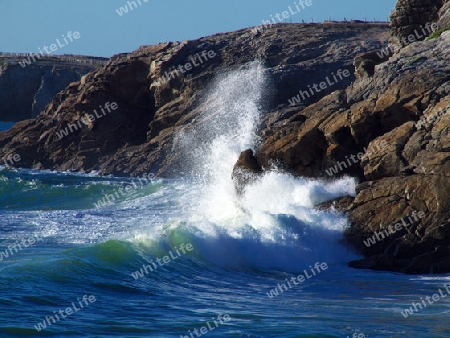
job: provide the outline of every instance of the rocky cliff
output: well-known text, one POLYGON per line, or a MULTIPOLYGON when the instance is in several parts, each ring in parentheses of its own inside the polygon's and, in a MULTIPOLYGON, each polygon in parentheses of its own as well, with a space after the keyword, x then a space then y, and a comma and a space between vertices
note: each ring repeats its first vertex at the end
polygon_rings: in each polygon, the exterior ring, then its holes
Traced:
MULTIPOLYGON (((425 37, 399 47, 396 52, 388 47, 389 53, 366 53, 354 60, 358 77, 347 89, 333 93, 290 118, 303 121, 297 125, 289 123, 269 137, 258 150, 256 156, 260 164, 265 164, 276 159, 296 174, 312 177, 350 175, 358 177, 360 181, 355 199, 336 201, 335 207, 348 213, 351 224, 345 235, 349 242, 368 258, 350 263, 352 267, 397 271, 408 273, 450 272, 450 133, 450 65, 448 58, 450 47, 450 32, 443 32, 440 37, 423 41, 425 37), (362 64, 372 66, 372 71, 358 71, 362 64)), ((415 12, 423 10, 413 1, 399 1, 393 13, 393 29, 390 36, 400 41, 409 36, 415 28, 434 18, 438 27, 444 27, 448 18, 448 3, 434 6, 432 12, 419 20, 415 12), (399 21, 414 24, 403 29, 398 29, 399 21)))
POLYGON ((22 159, 18 166, 64 170, 99 170, 102 174, 135 175, 152 172, 166 177, 190 172, 184 161, 186 154, 176 139, 180 132, 193 133, 205 117, 202 113, 209 103, 205 99, 206 88, 215 75, 259 59, 265 64, 272 80, 259 130, 260 143, 255 153, 247 149, 237 160, 234 176, 244 169, 247 173, 238 177, 239 189, 243 188, 248 170, 258 173, 270 169, 273 163, 294 175, 327 179, 345 175, 356 176, 359 182, 356 198, 347 197, 328 204, 348 214, 351 223, 345 234, 348 241, 367 258, 349 264, 354 267, 417 273, 450 272, 450 113, 450 65, 448 59, 450 32, 445 32, 449 18, 449 1, 405 1, 399 0, 392 14, 392 31, 385 24, 351 23, 331 23, 304 25, 280 24, 258 30, 247 30, 211 36, 197 40, 143 47, 132 53, 114 56, 102 69, 85 76, 56 96, 43 114, 33 120, 23 121, 10 130, 0 134, 0 157, 12 153, 19 153, 22 159), (425 31, 434 22, 439 32, 425 31), (66 135, 60 132, 72 124, 66 135), (386 46, 389 39, 395 48, 386 46))
MULTIPOLYGON (((173 176, 189 172, 183 159, 186 154, 175 141, 177 133, 181 130, 189 131, 195 129, 202 121, 202 113, 209 103, 203 101, 208 85, 216 75, 260 59, 267 68, 272 80, 261 128, 273 131, 265 132, 267 136, 301 109, 337 89, 345 89, 355 78, 353 71, 353 59, 360 53, 377 50, 386 45, 389 34, 387 24, 343 23, 301 25, 280 24, 259 30, 248 29, 226 34, 220 34, 193 41, 176 42, 142 47, 133 53, 116 55, 100 70, 87 74, 79 82, 73 83, 55 97, 44 113, 37 118, 19 123, 11 130, 0 135, 0 143, 3 153, 18 152, 23 160, 16 165, 35 168, 50 168, 60 170, 99 170, 102 174, 135 175, 151 172, 165 176, 173 176), (313 82, 319 83, 332 73, 345 70, 349 77, 343 77, 332 86, 313 95, 294 107, 288 101, 313 82), (85 121, 108 102, 117 104, 119 108, 114 112, 74 126, 81 119, 85 121), (176 73, 174 69, 188 64, 188 69, 176 73), (61 138, 61 130, 65 130, 69 133, 61 138)), ((300 117, 292 126, 302 123, 300 117)))
POLYGON ((375 74, 370 79, 359 79, 346 90, 352 103, 360 102, 358 109, 372 122, 362 124, 367 128, 378 126, 370 142, 384 142, 385 146, 362 158, 360 166, 364 173, 356 198, 347 208, 352 224, 346 235, 348 240, 369 258, 350 263, 355 267, 416 273, 438 273, 450 271, 450 133, 450 66, 448 55, 450 50, 449 11, 450 1, 403 1, 399 0, 393 14, 393 29, 391 34, 398 42, 427 22, 436 21, 439 30, 426 41, 412 43, 402 48, 386 62, 376 66, 375 74), (396 120, 385 130, 386 123, 392 119, 396 120))
MULTIPOLYGON (((416 35, 416 32, 423 36, 422 29, 428 23, 437 22, 439 18, 439 12, 446 0, 398 0, 395 8, 391 14, 391 37, 392 42, 401 45, 402 37, 407 39, 411 35, 416 35)), ((418 40, 422 40, 426 37, 423 37, 418 40)))
POLYGON ((80 80, 81 76, 96 68, 105 64, 107 59, 101 58, 93 58, 81 56, 55 56, 32 60, 29 64, 19 65, 22 61, 30 56, 26 54, 20 54, 0 53, 0 121, 19 121, 35 117, 45 109, 46 105, 50 103, 55 95, 66 87, 72 82, 80 80))

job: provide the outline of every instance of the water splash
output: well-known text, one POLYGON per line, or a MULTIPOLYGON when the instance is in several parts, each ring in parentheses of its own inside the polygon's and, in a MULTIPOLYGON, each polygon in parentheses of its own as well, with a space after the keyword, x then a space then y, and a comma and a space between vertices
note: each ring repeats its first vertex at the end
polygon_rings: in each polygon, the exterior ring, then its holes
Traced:
MULTIPOLYGON (((122 180, 67 176, 63 179, 56 174, 37 172, 29 180, 41 185, 40 191, 45 193, 53 208, 49 209, 45 205, 35 209, 39 216, 27 213, 20 219, 24 223, 23 231, 29 231, 32 220, 36 232, 46 234, 53 243, 102 243, 111 240, 123 240, 131 242, 137 253, 144 259, 158 257, 183 243, 192 243, 197 257, 217 265, 236 268, 271 268, 288 271, 300 271, 317 261, 323 261, 329 264, 344 264, 355 257, 338 243, 347 222, 346 218, 336 213, 316 210, 314 206, 324 201, 345 195, 355 195, 355 181, 350 178, 343 178, 330 183, 301 178, 275 171, 267 172, 247 186, 243 194, 237 195, 231 175, 233 167, 241 151, 255 147, 258 141, 257 130, 267 85, 270 81, 267 70, 257 61, 237 70, 221 75, 212 84, 204 102, 194 130, 184 130, 177 141, 185 144, 186 166, 192 169, 193 173, 189 179, 163 180, 154 181, 148 187, 109 206, 97 209, 86 207, 86 201, 98 200, 102 191, 110 192, 122 185, 122 180), (55 200, 65 201, 71 195, 69 208, 63 204, 53 204, 55 200)), ((5 215, 7 223, 16 223, 16 209, 5 215)), ((14 180, 13 186, 21 186, 25 183, 14 180)), ((10 236, 9 241, 21 236, 10 236)))
POLYGON ((181 130, 176 138, 176 145, 184 154, 183 168, 189 168, 191 176, 196 176, 208 182, 219 180, 230 175, 233 166, 239 154, 243 149, 252 148, 257 140, 256 129, 260 117, 261 107, 264 101, 264 94, 268 81, 268 72, 258 60, 236 70, 219 75, 211 84, 204 101, 198 110, 202 112, 192 128, 181 130))
POLYGON ((350 255, 338 242, 347 223, 345 218, 335 213, 319 211, 312 208, 317 204, 336 197, 355 194, 355 181, 349 177, 329 183, 293 177, 287 174, 274 171, 266 173, 246 188, 243 195, 238 195, 231 175, 233 167, 241 151, 254 147, 258 140, 256 128, 259 122, 263 97, 269 81, 267 71, 260 62, 253 62, 242 69, 222 75, 212 84, 203 108, 204 113, 194 133, 188 135, 184 133, 182 138, 190 148, 196 149, 190 160, 200 181, 191 186, 196 198, 180 196, 180 202, 183 206, 186 225, 176 226, 171 230, 190 233, 201 255, 219 264, 236 266, 249 264, 261 267, 274 267, 286 269, 298 269, 316 259, 326 259, 328 263, 345 261, 350 255))

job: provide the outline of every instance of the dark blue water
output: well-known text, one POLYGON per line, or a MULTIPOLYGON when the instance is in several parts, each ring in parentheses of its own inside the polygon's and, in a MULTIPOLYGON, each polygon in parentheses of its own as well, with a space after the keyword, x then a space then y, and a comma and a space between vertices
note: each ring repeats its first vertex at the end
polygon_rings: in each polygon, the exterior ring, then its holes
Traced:
MULTIPOLYGON (((449 337, 449 301, 444 299, 405 319, 400 312, 422 297, 432 295, 450 279, 443 276, 412 276, 350 269, 345 266, 345 260, 353 255, 338 243, 340 231, 331 227, 327 220, 341 221, 340 216, 321 212, 290 202, 285 205, 278 204, 279 213, 262 208, 246 215, 235 214, 238 210, 229 211, 230 218, 212 219, 213 213, 199 214, 202 201, 192 202, 193 194, 201 198, 203 188, 195 182, 179 181, 153 181, 135 185, 128 195, 107 206, 95 208, 94 202, 132 182, 125 179, 21 170, 17 171, 3 170, 0 174, 0 251, 10 253, 0 261, 0 337, 172 337, 206 335, 210 337, 344 337, 361 334, 367 337, 449 337), (288 286, 286 278, 305 274, 310 279, 288 286), (309 268, 317 262, 327 262, 327 268, 313 275, 309 268), (132 274, 141 269, 144 264, 154 268, 136 279, 132 274), (57 321, 55 314, 72 307, 72 314, 57 321), (269 299, 268 292, 284 283, 283 291, 269 299), (49 321, 39 332, 34 328, 47 317, 49 321), (191 251, 181 252, 181 244, 192 244, 191 251), (288 215, 289 207, 300 209, 300 213, 288 215), (86 301, 90 295, 96 298, 94 302, 86 301), (163 256, 170 258, 164 265, 163 256)), ((317 186, 284 176, 266 178, 265 186, 283 179, 297 186, 285 195, 290 200, 303 189, 318 191, 317 186)), ((255 190, 265 189, 261 183, 255 190)))
POLYGON ((0 121, 0 131, 7 130, 11 128, 15 123, 16 122, 6 122, 0 121))
POLYGON ((356 337, 450 337, 450 297, 444 297, 405 318, 402 314, 414 302, 443 290, 450 278, 445 276, 414 276, 349 269, 345 264, 358 256, 340 242, 348 220, 338 213, 315 210, 315 205, 339 196, 355 195, 356 182, 350 178, 325 182, 292 177, 279 171, 268 172, 247 186, 243 194, 237 195, 231 176, 232 169, 241 151, 257 144, 256 130, 268 72, 256 62, 248 68, 225 75, 212 84, 204 114, 207 118, 199 123, 197 133, 179 132, 176 148, 186 152, 186 166, 193 169, 192 178, 171 180, 141 178, 131 179, 42 171, 0 168, 0 337, 356 337))

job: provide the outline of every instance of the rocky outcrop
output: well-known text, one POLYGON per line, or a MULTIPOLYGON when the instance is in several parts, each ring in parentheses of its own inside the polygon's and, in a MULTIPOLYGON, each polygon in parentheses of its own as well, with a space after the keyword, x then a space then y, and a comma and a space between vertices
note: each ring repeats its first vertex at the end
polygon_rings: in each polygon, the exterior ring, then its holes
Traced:
MULTIPOLYGON (((334 177, 346 174, 358 177, 360 181, 355 199, 349 204, 347 198, 340 208, 348 213, 351 224, 346 233, 347 240, 368 258, 350 263, 353 267, 395 271, 409 273, 450 272, 450 140, 449 136, 450 114, 450 66, 447 55, 450 48, 450 35, 447 31, 438 39, 410 44, 382 63, 375 59, 373 72, 362 70, 358 79, 345 90, 335 92, 289 118, 295 119, 302 115, 303 122, 297 124, 289 123, 272 134, 258 150, 256 158, 262 163, 276 159, 297 175, 316 177, 321 174, 325 177, 334 177)), ((362 60, 371 60, 373 52, 356 58, 355 66, 361 65, 362 60)))
POLYGON ((357 57, 354 64, 359 78, 345 90, 337 91, 300 111, 290 115, 286 122, 278 129, 271 127, 270 134, 256 152, 257 161, 269 168, 271 161, 281 164, 295 175, 314 177, 321 176, 328 178, 349 175, 357 177, 360 182, 355 199, 350 203, 348 197, 326 204, 348 213, 351 224, 345 234, 348 241, 368 258, 349 263, 354 267, 415 273, 450 272, 450 140, 449 136, 450 114, 450 66, 446 56, 450 47, 450 32, 436 39, 408 44, 389 59, 380 60, 373 51, 357 57))
POLYGON ((407 42, 410 35, 416 36, 416 40, 423 40, 429 35, 429 31, 425 30, 428 34, 423 34, 423 29, 427 23, 430 24, 438 21, 439 15, 439 11, 447 0, 398 0, 394 10, 391 12, 391 42, 398 45, 402 45, 402 39, 406 39, 407 42))
POLYGON ((92 58, 81 56, 71 56, 59 57, 55 56, 42 58, 33 62, 32 58, 29 65, 23 66, 19 64, 29 57, 27 54, 16 54, 0 53, 0 121, 11 121, 15 122, 35 117, 45 109, 46 105, 50 103, 55 95, 66 87, 72 82, 78 81, 83 75, 105 63, 107 59, 101 58, 92 58))
POLYGON ((386 44, 389 32, 386 24, 346 23, 304 24, 279 24, 258 31, 247 29, 231 33, 214 35, 193 41, 176 42, 143 47, 132 53, 113 56, 106 66, 96 72, 91 72, 56 96, 43 114, 34 120, 22 122, 7 132, 0 134, 0 152, 9 153, 18 152, 23 159, 17 166, 63 170, 89 171, 96 170, 103 174, 136 175, 151 172, 164 176, 175 176, 182 172, 189 174, 183 151, 175 141, 179 132, 196 132, 202 120, 202 113, 206 108, 204 97, 209 83, 216 75, 258 59, 262 60, 270 73, 273 91, 267 93, 268 100, 261 128, 267 137, 283 123, 292 122, 292 126, 300 124, 306 118, 295 114, 308 105, 318 101, 332 91, 345 88, 356 78, 353 74, 353 60, 357 54, 379 49, 386 44), (306 78, 312 82, 319 83, 332 73, 345 70, 349 75, 323 91, 291 106, 289 100, 307 88, 306 78), (77 124, 80 120, 85 121, 108 102, 118 104, 118 109, 86 124, 81 122, 60 139, 61 132, 71 124, 77 124), (184 73, 174 71, 182 65, 184 73))
POLYGON ((241 194, 248 183, 254 181, 262 172, 262 168, 258 162, 256 158, 252 149, 248 149, 240 153, 239 158, 234 167, 232 173, 232 179, 234 180, 237 192, 241 194))
POLYGON ((354 63, 355 69, 355 73, 358 78, 370 77, 374 74, 375 70, 375 66, 379 64, 388 60, 388 56, 384 55, 380 56, 380 51, 373 51, 367 53, 361 54, 356 57, 354 63))
MULTIPOLYGON (((346 233, 346 238, 368 258, 350 264, 355 267, 415 273, 438 273, 450 271, 450 179, 450 141, 448 129, 450 124, 450 67, 446 58, 450 45, 450 34, 444 33, 440 38, 428 41, 412 44, 403 49, 387 62, 377 67, 372 83, 361 92, 370 92, 371 98, 379 98, 375 103, 376 108, 386 110, 386 104, 396 103, 395 114, 404 121, 391 130, 384 132, 377 137, 377 141, 384 141, 387 146, 381 148, 370 156, 363 156, 361 163, 365 181, 358 188, 358 194, 348 211, 352 225, 346 233), (389 74, 397 76, 391 85, 383 89, 379 86, 389 74)), ((350 88, 353 95, 358 91, 358 81, 350 88)), ((447 10, 439 10, 442 19, 446 21, 447 10)), ((439 27, 447 24, 438 19, 439 27)))
MULTIPOLYGON (((266 95, 271 99, 264 108, 265 113, 258 129, 260 136, 259 148, 242 152, 233 172, 239 189, 262 170, 269 170, 275 165, 297 176, 314 177, 331 180, 342 175, 355 176, 359 182, 355 198, 347 197, 319 205, 321 209, 331 207, 347 213, 350 221, 344 237, 366 258, 350 263, 352 267, 413 273, 450 272, 450 64, 447 59, 450 48, 450 31, 437 38, 400 45, 388 55, 376 53, 386 46, 388 31, 386 26, 360 23, 311 25, 274 25, 263 30, 245 30, 185 42, 143 47, 133 53, 114 56, 102 70, 89 74, 60 93, 38 118, 22 122, 0 136, 0 155, 18 152, 24 160, 16 166, 65 170, 98 170, 103 174, 138 175, 149 171, 168 176, 187 171, 183 164, 183 149, 174 141, 180 133, 195 133, 205 117, 205 89, 214 75, 257 59, 265 60, 274 90, 266 95), (337 74, 342 77, 325 90, 301 99, 298 93, 337 74), (211 51, 213 56, 182 74, 171 73, 173 69, 190 61, 191 56, 211 51), (118 109, 90 121, 89 115, 107 102, 117 104, 118 109), (81 118, 84 122, 75 130, 58 140, 57 134, 69 123, 76 124, 81 118), (346 69, 350 76, 341 76, 346 69)), ((440 28, 448 21, 448 1, 399 1, 392 15, 392 37, 399 41, 426 22, 436 21, 440 28)))
POLYGON ((445 1, 445 3, 440 10, 438 16, 439 14, 439 18, 438 25, 440 29, 450 29, 450 1, 448 0, 445 1))

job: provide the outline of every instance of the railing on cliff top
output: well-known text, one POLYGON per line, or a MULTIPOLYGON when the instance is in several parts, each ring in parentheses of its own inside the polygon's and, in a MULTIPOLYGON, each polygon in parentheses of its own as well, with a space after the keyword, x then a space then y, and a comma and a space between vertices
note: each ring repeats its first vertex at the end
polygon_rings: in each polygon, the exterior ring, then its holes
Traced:
POLYGON ((12 64, 17 62, 24 58, 28 58, 30 56, 36 55, 36 62, 43 61, 59 61, 64 62, 84 64, 95 65, 105 65, 109 59, 101 57, 88 56, 67 54, 59 55, 53 55, 49 54, 49 55, 44 54, 44 56, 40 57, 40 54, 30 53, 8 53, 0 52, 0 58, 12 58, 15 60, 8 60, 8 63, 12 64))

